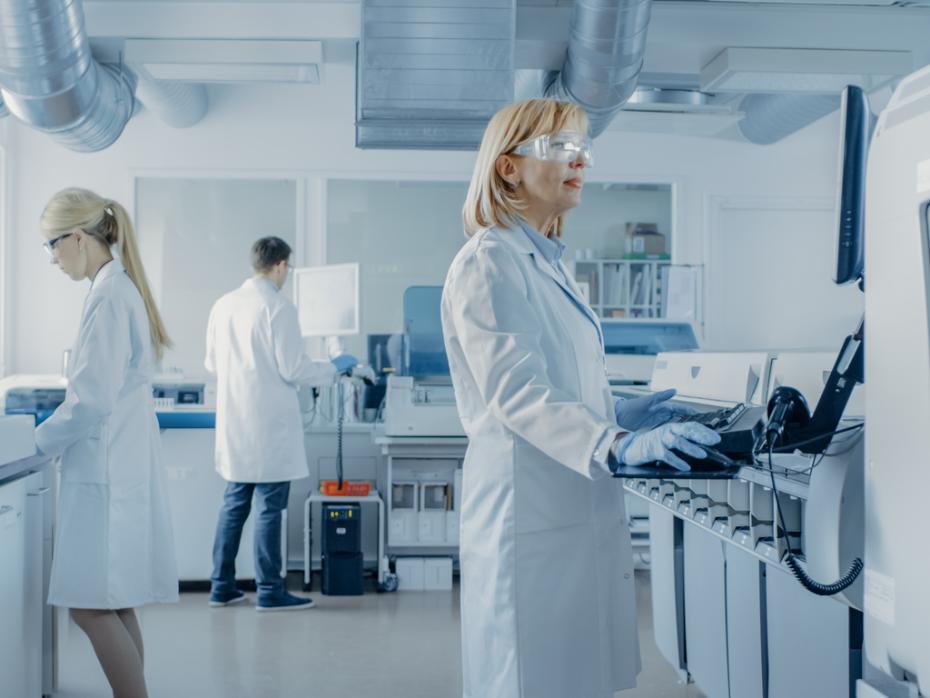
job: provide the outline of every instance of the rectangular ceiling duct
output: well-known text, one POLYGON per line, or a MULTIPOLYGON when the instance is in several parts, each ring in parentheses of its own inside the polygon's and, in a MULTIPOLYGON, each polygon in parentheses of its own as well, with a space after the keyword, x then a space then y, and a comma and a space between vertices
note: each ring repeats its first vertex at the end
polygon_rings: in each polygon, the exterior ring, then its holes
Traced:
POLYGON ((434 149, 476 149, 488 120, 501 107, 513 100, 516 0, 363 0, 361 36, 357 66, 356 145, 361 148, 434 149))

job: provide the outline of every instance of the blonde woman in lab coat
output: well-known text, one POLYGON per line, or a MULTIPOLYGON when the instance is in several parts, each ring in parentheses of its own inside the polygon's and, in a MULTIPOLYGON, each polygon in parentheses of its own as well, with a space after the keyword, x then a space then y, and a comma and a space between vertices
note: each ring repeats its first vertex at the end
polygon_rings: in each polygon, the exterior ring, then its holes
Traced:
POLYGON ((593 163, 585 113, 576 105, 548 100, 532 100, 505 107, 492 118, 483 138, 463 212, 467 241, 452 263, 445 282, 442 305, 443 329, 459 412, 469 440, 464 469, 460 548, 464 698, 613 698, 614 692, 633 686, 640 665, 635 606, 632 554, 621 483, 609 477, 620 462, 632 465, 661 460, 685 470, 688 466, 673 450, 699 458, 706 455, 698 444, 713 445, 720 437, 702 425, 668 423, 678 409, 665 402, 674 392, 615 402, 607 380, 601 326, 561 259, 564 214, 580 203, 586 168, 593 163))
POLYGON ((145 698, 147 694, 143 668, 144 654, 140 625, 133 609, 146 604, 175 602, 178 598, 178 582, 169 509, 166 498, 151 380, 156 360, 170 343, 145 277, 129 216, 121 205, 84 189, 66 189, 52 196, 41 217, 41 228, 52 263, 74 281, 90 280, 77 340, 72 350, 65 401, 36 431, 37 447, 47 455, 62 455, 57 531, 48 602, 68 609, 78 626, 88 635, 116 698, 145 698))

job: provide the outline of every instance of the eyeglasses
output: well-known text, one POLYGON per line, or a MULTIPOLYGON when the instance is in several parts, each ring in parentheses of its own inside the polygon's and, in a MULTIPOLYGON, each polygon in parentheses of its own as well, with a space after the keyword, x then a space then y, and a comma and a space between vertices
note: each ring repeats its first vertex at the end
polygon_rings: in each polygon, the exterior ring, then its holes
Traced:
POLYGON ((66 238, 70 237, 75 233, 69 232, 65 233, 43 243, 43 247, 50 256, 54 256, 54 252, 59 242, 66 238))
POLYGON ((593 165, 593 153, 591 140, 583 134, 572 131, 561 131, 551 134, 545 134, 524 142, 516 146, 512 152, 519 155, 529 156, 535 159, 565 163, 573 162, 580 156, 584 166, 589 167, 593 165))

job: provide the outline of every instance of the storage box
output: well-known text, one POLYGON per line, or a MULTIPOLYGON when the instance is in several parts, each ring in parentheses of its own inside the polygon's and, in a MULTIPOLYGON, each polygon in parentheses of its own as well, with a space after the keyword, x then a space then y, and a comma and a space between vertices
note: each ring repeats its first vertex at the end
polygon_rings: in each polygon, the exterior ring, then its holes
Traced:
POLYGON ((420 591, 424 590, 425 560, 421 557, 397 557, 395 563, 395 569, 398 581, 398 591, 420 591))
POLYGON ((657 256, 667 254, 666 236, 658 232, 657 224, 652 223, 626 223, 627 246, 627 253, 634 255, 657 256))
POLYGON ((424 590, 435 590, 447 591, 452 589, 452 557, 438 557, 436 558, 426 558, 424 562, 424 582, 423 586, 424 590))

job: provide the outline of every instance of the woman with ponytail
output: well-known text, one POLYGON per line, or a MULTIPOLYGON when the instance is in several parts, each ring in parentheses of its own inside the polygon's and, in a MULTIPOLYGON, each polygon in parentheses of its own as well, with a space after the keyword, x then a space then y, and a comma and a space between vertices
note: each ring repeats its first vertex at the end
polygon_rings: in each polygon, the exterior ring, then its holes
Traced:
POLYGON ((129 216, 121 205, 84 189, 66 189, 54 195, 41 216, 41 228, 52 262, 75 281, 91 281, 71 359, 65 401, 36 431, 37 447, 45 454, 61 456, 61 479, 56 539, 48 603, 70 609, 71 616, 89 637, 116 698, 145 698, 147 694, 143 668, 144 651, 140 627, 133 609, 144 604, 175 602, 178 598, 178 580, 151 382, 155 365, 170 342, 146 279, 129 216))

